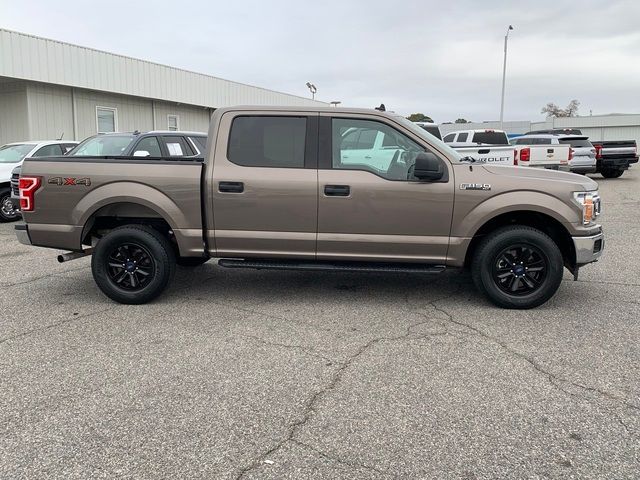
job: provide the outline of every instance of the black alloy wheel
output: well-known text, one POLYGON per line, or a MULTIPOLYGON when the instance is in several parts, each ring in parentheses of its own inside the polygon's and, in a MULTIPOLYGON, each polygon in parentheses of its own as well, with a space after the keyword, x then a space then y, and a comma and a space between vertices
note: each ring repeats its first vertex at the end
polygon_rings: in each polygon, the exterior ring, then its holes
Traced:
POLYGON ((125 243, 116 247, 111 253, 108 258, 108 278, 118 287, 128 291, 138 291, 144 289, 153 278, 156 270, 155 262, 149 252, 141 245, 133 243, 125 243))
POLYGON ((510 295, 519 296, 528 295, 534 292, 542 286, 546 277, 548 269, 548 260, 546 256, 540 249, 535 246, 527 244, 516 244, 505 249, 499 253, 493 267, 493 277, 496 284, 502 291, 510 295))

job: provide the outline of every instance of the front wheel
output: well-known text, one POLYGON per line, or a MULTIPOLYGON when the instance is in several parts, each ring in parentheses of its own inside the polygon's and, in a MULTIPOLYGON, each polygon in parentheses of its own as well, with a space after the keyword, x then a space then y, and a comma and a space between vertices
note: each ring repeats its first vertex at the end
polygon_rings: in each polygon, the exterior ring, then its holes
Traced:
POLYGON ((523 309, 533 308, 543 304, 553 296, 559 287, 562 280, 563 270, 563 257, 557 245, 548 235, 534 228, 522 226, 514 226, 500 229, 486 236, 476 251, 472 263, 472 277, 476 287, 488 297, 493 303, 502 308, 523 309))
POLYGON ((114 229, 99 240, 92 257, 92 271, 95 281, 102 292, 114 301, 125 304, 141 304, 149 302, 161 294, 168 285, 174 273, 176 260, 173 248, 168 239, 155 229, 141 225, 128 225, 114 229))
POLYGON ((0 222, 5 223, 14 221, 20 218, 20 211, 15 208, 11 200, 11 192, 10 188, 0 188, 0 222))
POLYGON ((624 172, 624 170, 618 169, 605 169, 601 171, 602 176, 605 178, 619 178, 624 172))

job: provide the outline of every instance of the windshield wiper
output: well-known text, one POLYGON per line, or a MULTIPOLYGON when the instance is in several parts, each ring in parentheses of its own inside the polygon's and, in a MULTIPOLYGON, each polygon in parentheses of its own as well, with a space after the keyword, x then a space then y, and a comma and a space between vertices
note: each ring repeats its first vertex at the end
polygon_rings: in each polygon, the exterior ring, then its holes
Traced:
POLYGON ((473 157, 469 156, 465 156, 460 159, 460 162, 465 162, 474 163, 478 161, 473 157))

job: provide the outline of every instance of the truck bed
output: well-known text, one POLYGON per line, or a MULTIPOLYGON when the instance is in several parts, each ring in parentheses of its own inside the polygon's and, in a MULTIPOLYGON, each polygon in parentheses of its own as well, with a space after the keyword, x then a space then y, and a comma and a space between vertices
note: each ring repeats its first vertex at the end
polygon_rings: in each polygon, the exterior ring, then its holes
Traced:
POLYGON ((41 176, 41 186, 34 196, 35 212, 23 212, 32 243, 39 246, 80 251, 85 240, 86 226, 100 221, 101 216, 112 215, 145 219, 159 217, 166 219, 182 251, 198 253, 204 252, 201 197, 202 158, 189 157, 178 160, 171 158, 127 157, 41 157, 27 159, 23 165, 21 176, 41 176))

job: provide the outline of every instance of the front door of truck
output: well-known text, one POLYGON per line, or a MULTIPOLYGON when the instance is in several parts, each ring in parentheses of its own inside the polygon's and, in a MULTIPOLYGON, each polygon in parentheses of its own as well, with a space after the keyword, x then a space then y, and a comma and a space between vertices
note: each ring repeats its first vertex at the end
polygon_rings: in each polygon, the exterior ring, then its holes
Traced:
POLYGON ((318 179, 318 230, 317 259, 356 259, 374 261, 415 261, 444 265, 447 253, 453 208, 454 192, 453 172, 450 163, 442 158, 448 173, 447 178, 437 182, 423 182, 415 178, 412 173, 416 155, 428 150, 402 128, 375 117, 366 120, 359 116, 333 117, 328 114, 320 116, 320 145, 318 179), (344 162, 344 133, 357 130, 375 131, 377 137, 384 137, 378 148, 370 150, 368 159, 359 159, 359 163, 344 162), (394 152, 392 159, 387 159, 390 150, 394 152))
POLYGON ((229 112, 221 118, 219 132, 230 132, 226 135, 220 134, 216 144, 211 197, 211 207, 213 214, 214 236, 210 245, 215 245, 213 255, 231 257, 286 257, 315 258, 317 219, 317 137, 318 115, 305 112, 280 114, 276 112, 229 112))

